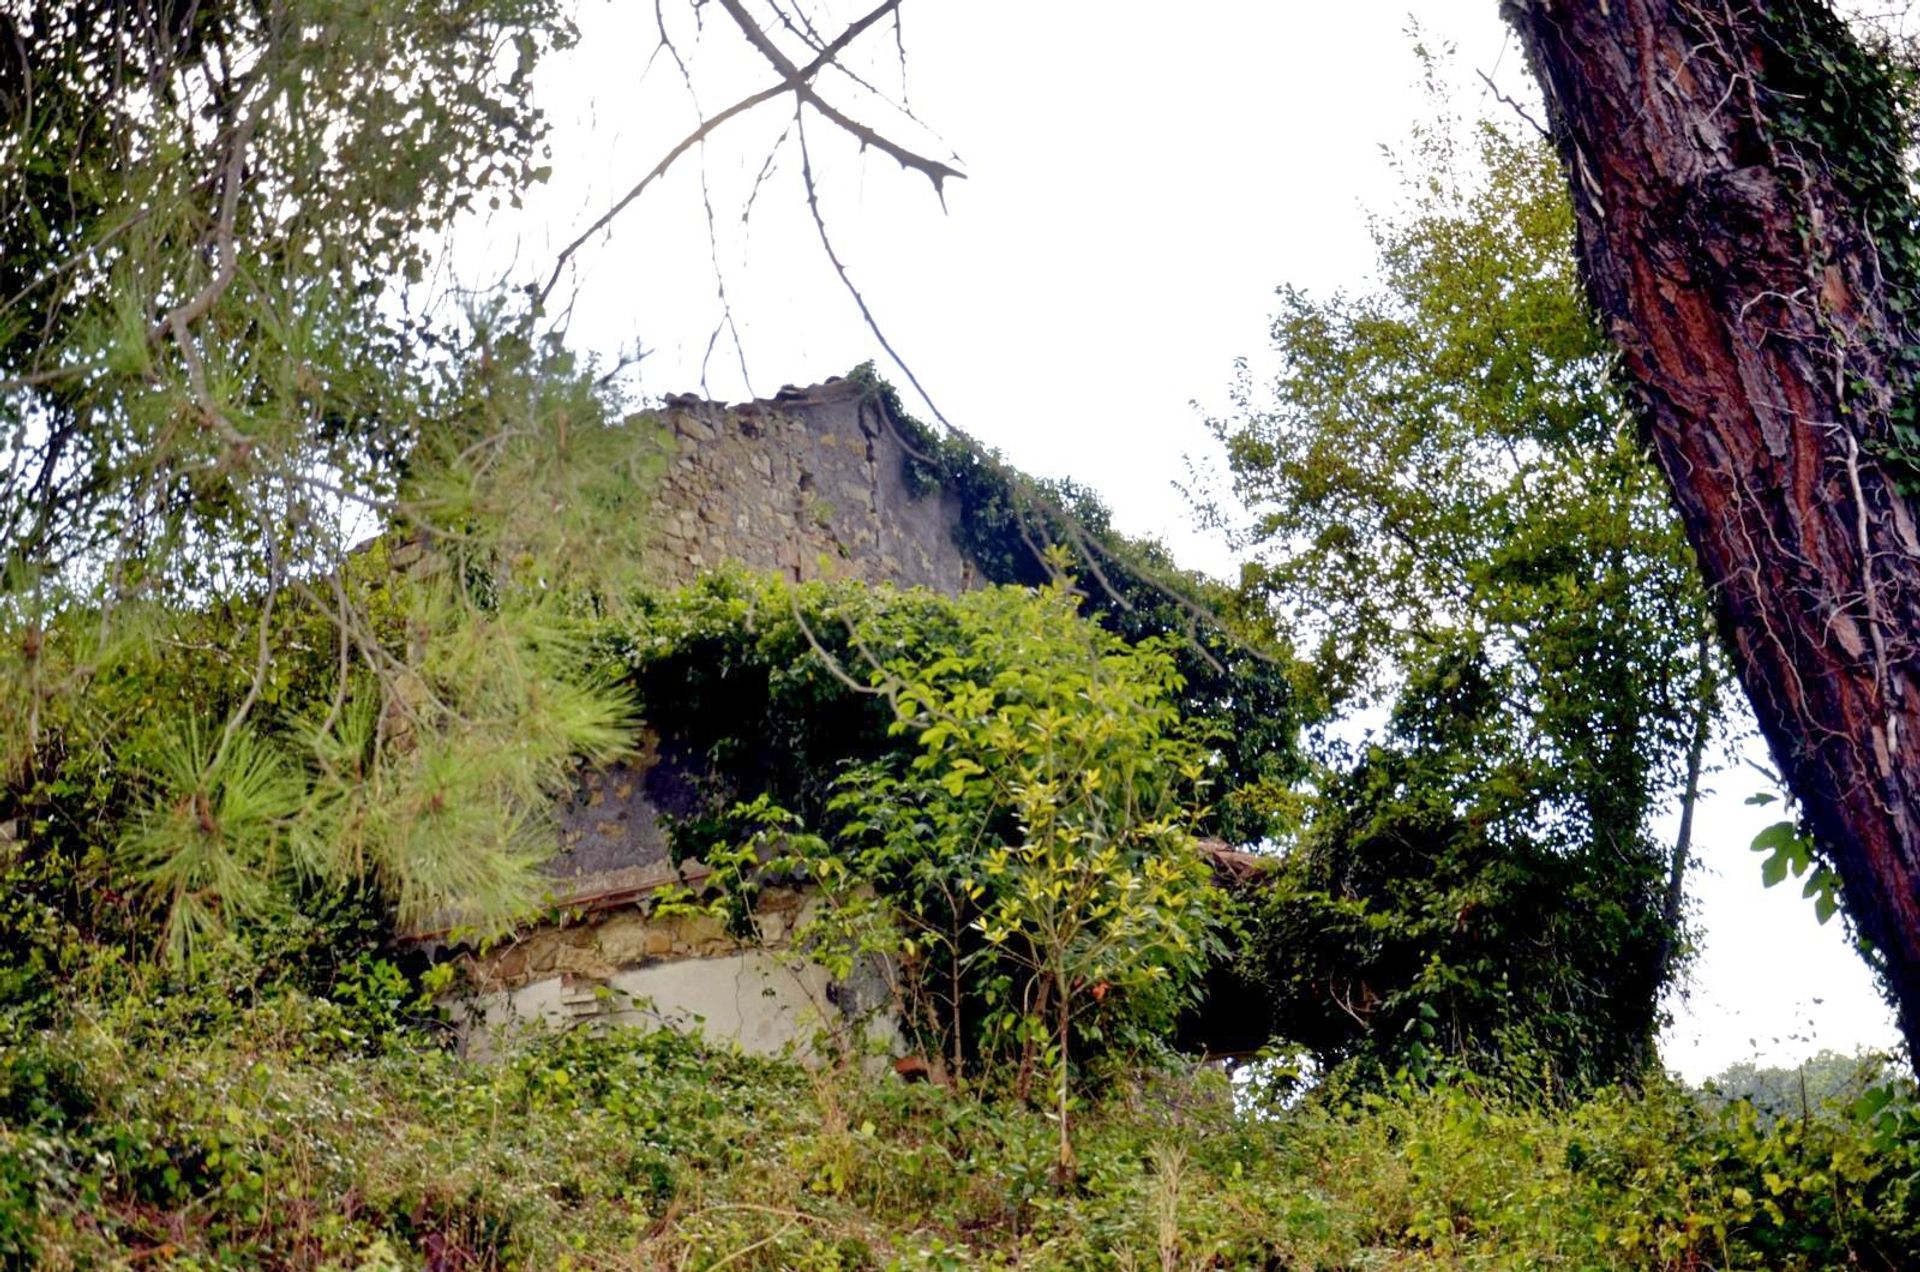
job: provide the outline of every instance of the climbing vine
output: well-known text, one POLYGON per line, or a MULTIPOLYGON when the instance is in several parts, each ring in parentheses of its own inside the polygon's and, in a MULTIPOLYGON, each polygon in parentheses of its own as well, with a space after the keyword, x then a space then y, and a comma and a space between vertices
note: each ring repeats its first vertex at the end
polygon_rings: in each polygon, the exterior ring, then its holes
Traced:
POLYGON ((1109 512, 1093 493, 1069 481, 1041 481, 1026 476, 968 438, 938 433, 906 412, 895 390, 867 364, 850 375, 870 387, 873 407, 902 440, 907 488, 921 497, 941 490, 954 497, 960 511, 955 542, 992 583, 1034 587, 1050 584, 1057 572, 1046 562, 1049 547, 1065 551, 1080 582, 1085 616, 1132 643, 1166 637, 1183 686, 1178 693, 1185 713, 1216 722, 1214 745, 1224 768, 1206 829, 1232 842, 1252 842, 1294 827, 1300 807, 1292 794, 1309 770, 1298 743, 1303 729, 1326 717, 1326 693, 1317 669, 1299 656, 1273 613, 1243 592, 1195 571, 1181 570, 1159 543, 1128 538, 1113 529, 1109 512))
POLYGON ((1885 34, 1851 32, 1844 21, 1822 3, 1755 6, 1756 25, 1765 51, 1761 77, 1752 89, 1755 120, 1763 121, 1774 167, 1798 176, 1803 207, 1800 228, 1808 255, 1808 294, 1819 299, 1823 324, 1846 371, 1842 408, 1853 415, 1865 447, 1891 466, 1904 491, 1920 490, 1920 396, 1910 390, 1920 369, 1920 336, 1914 329, 1920 269, 1920 201, 1916 197, 1910 122, 1920 101, 1920 79, 1910 52, 1885 34), (1847 252, 1866 252, 1885 327, 1864 324, 1827 296, 1826 275, 1847 252), (1816 172, 1831 183, 1866 242, 1835 242, 1832 227, 1847 220, 1817 206, 1810 192, 1816 172))

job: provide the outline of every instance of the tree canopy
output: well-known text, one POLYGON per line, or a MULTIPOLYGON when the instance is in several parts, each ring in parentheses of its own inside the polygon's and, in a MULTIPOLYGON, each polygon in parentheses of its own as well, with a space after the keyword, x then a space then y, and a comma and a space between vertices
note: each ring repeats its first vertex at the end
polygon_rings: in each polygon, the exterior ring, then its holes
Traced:
POLYGON ((621 513, 655 447, 643 430, 621 429, 606 397, 508 294, 475 298, 465 311, 426 306, 420 282, 452 217, 541 180, 542 118, 528 96, 533 63, 573 37, 555 5, 457 1, 374 10, 328 3, 183 5, 51 4, 0 15, 0 91, 8 105, 0 183, 0 756, 10 819, 52 858, 113 857, 118 888, 161 913, 174 952, 309 885, 373 886, 409 915, 464 899, 505 914, 529 895, 540 811, 577 754, 608 756, 626 745, 626 705, 578 676, 556 620, 618 570, 642 523, 621 513), (410 537, 434 550, 411 568, 386 550, 410 537))
POLYGON ((1910 1050, 1920 1045, 1920 756, 1912 744, 1920 714, 1909 671, 1920 630, 1920 576, 1915 573, 1912 454, 1916 205, 1910 163, 1915 78, 1909 49, 1867 25, 1854 30, 1823 0, 1730 4, 1712 12, 1672 0, 1637 0, 1610 6, 1559 6, 1513 0, 1503 6, 1539 79, 1575 208, 1582 278, 1620 356, 1640 415, 1700 563, 1761 730, 1844 887, 1844 903, 1896 999, 1910 1050))
POLYGON ((1644 1062, 1684 941, 1681 882, 1691 843, 1655 840, 1654 819, 1697 800, 1709 739, 1724 728, 1720 656, 1704 594, 1573 276, 1571 210, 1546 147, 1496 125, 1451 126, 1422 125, 1402 166, 1405 211, 1375 222, 1380 288, 1321 300, 1286 287, 1272 328, 1281 371, 1269 387, 1242 376, 1234 415, 1214 421, 1246 519, 1237 529, 1254 557, 1241 584, 1301 632, 1334 699, 1352 713, 1384 698, 1392 705, 1385 728, 1350 746, 1329 744, 1315 817, 1290 854, 1259 950, 1288 1026, 1328 1061, 1369 1046, 1499 1054, 1523 1052, 1527 1033, 1575 1079, 1607 1080, 1644 1062))

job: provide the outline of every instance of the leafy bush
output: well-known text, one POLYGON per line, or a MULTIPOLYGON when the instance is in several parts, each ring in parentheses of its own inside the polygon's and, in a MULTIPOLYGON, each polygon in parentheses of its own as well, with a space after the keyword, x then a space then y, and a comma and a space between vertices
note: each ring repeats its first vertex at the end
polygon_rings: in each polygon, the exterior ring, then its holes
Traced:
MULTIPOLYGON (((1071 1059, 1086 1049, 1132 1049, 1167 1032, 1216 948, 1210 935, 1223 909, 1192 831, 1213 761, 1203 728, 1181 718, 1180 679, 1167 641, 1130 645, 1079 618, 1079 601, 1064 578, 1043 589, 991 588, 953 600, 875 593, 823 614, 817 593, 804 598, 763 583, 745 628, 770 641, 784 608, 802 640, 795 667, 767 673, 764 690, 799 693, 832 682, 850 699, 837 767, 825 768, 818 734, 803 741, 810 782, 787 787, 812 807, 808 817, 777 804, 766 789, 699 827, 698 852, 727 888, 721 905, 743 926, 762 877, 803 876, 825 903, 797 935, 801 948, 844 976, 863 954, 886 953, 904 980, 907 1022, 957 1079, 974 1059, 1012 1061, 1024 1093, 1037 1067, 1052 1071, 1063 1169, 1067 1168, 1071 1059), (844 657, 820 646, 816 628, 845 631, 844 657)), ((728 662, 704 657, 709 676, 728 662)), ((809 713, 815 729, 833 714, 809 713)))
POLYGON ((1203 823, 1208 832, 1237 843, 1253 842, 1291 829, 1299 812, 1293 790, 1310 771, 1300 744, 1301 729, 1326 717, 1322 671, 1296 655, 1290 635, 1265 602, 1197 571, 1181 570, 1158 542, 1126 538, 1113 528, 1109 511, 1094 492, 1071 482, 1029 479, 968 438, 938 433, 906 413, 895 390, 866 365, 851 374, 870 386, 879 407, 906 442, 905 478, 912 492, 942 490, 954 496, 960 518, 955 540, 991 584, 1046 587, 1060 571, 1048 552, 1066 552, 1084 585, 1086 617, 1131 643, 1163 638, 1181 680, 1177 697, 1186 716, 1215 723, 1216 787, 1203 823))
POLYGON ((333 1268, 587 1268, 624 1266, 750 1269, 1271 1267, 1902 1268, 1920 1257, 1920 1137, 1901 1091, 1814 1119, 1763 1120, 1745 1103, 1715 1108, 1674 1087, 1606 1091, 1566 1108, 1511 1097, 1468 1077, 1426 1089, 1400 1084, 1345 1098, 1329 1091, 1274 1112, 1211 1068, 1127 1074, 1080 1115, 1075 1181, 1057 1183, 1055 1121, 1022 1102, 756 1060, 669 1032, 579 1031, 543 1038, 491 1064, 468 1064, 420 1039, 372 1050, 341 1044, 348 1009, 291 992, 232 1008, 212 992, 76 1004, 66 1024, 0 1046, 0 1265, 333 1268))
POLYGON ((1455 1063, 1540 1090, 1579 1093, 1637 1077, 1653 1062, 1658 1005, 1648 994, 1663 932, 1655 879, 1596 845, 1567 845, 1557 838, 1537 767, 1486 739, 1496 732, 1505 685, 1481 659, 1442 657, 1411 679, 1383 732, 1365 746, 1350 768, 1325 780, 1310 828, 1291 846, 1266 887, 1254 900, 1241 966, 1274 1005, 1279 1036, 1309 1047, 1323 1072, 1345 1063, 1383 1078, 1398 1072, 1426 1078, 1455 1063))
POLYGON ((80 1024, 5 1047, 0 1082, 10 1114, 0 1148, 0 1248, 62 1250, 83 1262, 117 1249, 192 1265, 357 1266, 377 1242, 445 1266, 496 1266, 503 1259, 549 1267, 552 1254, 630 1238, 672 1200, 684 1172, 728 1169, 758 1136, 783 1126, 781 1110, 805 1087, 800 1073, 738 1059, 675 1033, 554 1036, 493 1067, 467 1064, 413 1033, 370 1052, 358 1047, 357 1007, 283 993, 198 1030, 181 1029, 183 1015, 223 1013, 200 999, 117 1004, 80 1024))

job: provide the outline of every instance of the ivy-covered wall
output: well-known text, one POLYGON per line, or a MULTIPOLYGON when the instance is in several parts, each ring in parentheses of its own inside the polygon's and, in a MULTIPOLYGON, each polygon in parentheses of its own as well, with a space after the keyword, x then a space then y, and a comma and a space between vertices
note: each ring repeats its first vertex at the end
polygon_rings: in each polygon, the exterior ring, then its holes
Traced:
MULTIPOLYGON (((959 439, 943 438, 905 413, 891 387, 863 368, 805 389, 785 388, 772 398, 732 407, 682 394, 634 422, 656 428, 670 452, 648 504, 655 525, 644 570, 661 588, 684 587, 730 563, 798 582, 833 580, 921 588, 949 596, 990 584, 1036 585, 1048 578, 1043 546, 1062 543, 1085 568, 1086 615, 1129 640, 1175 635, 1185 711, 1223 722, 1216 745, 1222 766, 1207 830, 1235 843, 1256 842, 1286 820, 1284 793, 1299 775, 1297 733, 1312 696, 1288 650, 1256 625, 1236 621, 1225 588, 1176 569, 1156 547, 1114 534, 1098 501, 1082 490, 1036 483, 959 439)), ((680 720, 654 683, 648 686, 646 745, 638 758, 588 772, 559 816, 560 850, 547 867, 554 903, 563 906, 609 897, 670 860, 667 824, 704 812, 704 777, 716 759, 712 735, 740 729, 740 745, 753 746, 749 720, 680 720)), ((768 758, 736 754, 721 763, 757 771, 768 758)), ((700 677, 713 670, 696 664, 660 674, 700 677)))
MULTIPOLYGON (((909 477, 924 440, 900 425, 892 402, 865 379, 835 377, 807 389, 783 388, 774 398, 731 406, 682 395, 634 422, 656 424, 671 453, 651 504, 657 527, 645 564, 647 574, 662 587, 684 586, 728 563, 801 582, 830 579, 892 584, 954 595, 987 581, 971 555, 959 546, 963 516, 959 494, 909 477)), ((678 741, 649 729, 641 756, 583 774, 580 788, 560 812, 560 851, 547 865, 557 905, 612 896, 669 860, 666 822, 698 812, 697 785, 706 757, 688 755, 678 741)))
MULTIPOLYGON (((958 438, 944 438, 908 417, 889 388, 866 371, 735 408, 681 396, 634 425, 653 428, 671 449, 648 503, 655 534, 643 566, 657 589, 595 639, 601 653, 627 680, 646 724, 640 755, 586 771, 557 817, 558 853, 546 865, 553 921, 468 960, 479 1037, 514 1020, 572 1021, 618 990, 674 998, 705 965, 745 959, 731 974, 759 976, 761 955, 733 944, 743 932, 692 930, 655 903, 704 891, 706 847, 735 842, 727 808, 766 797, 815 825, 845 767, 897 745, 889 699, 861 689, 847 671, 938 639, 959 617, 949 600, 990 584, 1067 588, 1074 611, 1128 644, 1151 641, 1165 652, 1172 712, 1193 727, 1209 761, 1204 806, 1195 806, 1196 829, 1244 843, 1275 833, 1298 767, 1299 669, 1283 644, 1243 636, 1216 582, 1178 571, 1154 545, 1122 539, 1086 492, 1034 482, 958 438)), ((744 1010, 734 1023, 707 1026, 745 1041, 766 1013, 744 1010)), ((835 1003, 852 991, 833 980, 819 986, 835 1003)), ((446 929, 416 937, 461 939, 446 929)))

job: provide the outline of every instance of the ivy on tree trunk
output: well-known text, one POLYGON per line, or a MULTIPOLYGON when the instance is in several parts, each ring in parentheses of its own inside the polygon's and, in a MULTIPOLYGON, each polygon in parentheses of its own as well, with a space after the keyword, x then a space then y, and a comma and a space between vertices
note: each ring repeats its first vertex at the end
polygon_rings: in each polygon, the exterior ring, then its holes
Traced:
POLYGON ((1906 144, 1897 73, 1820 3, 1505 0, 1503 10, 1528 51, 1575 198, 1582 273, 1643 407, 1645 427, 1695 547, 1760 726, 1815 835, 1841 877, 1847 909, 1886 975, 1909 1047, 1920 1044, 1920 691, 1920 558, 1910 380, 1914 335, 1904 314, 1916 279, 1912 197, 1899 161, 1906 144))

